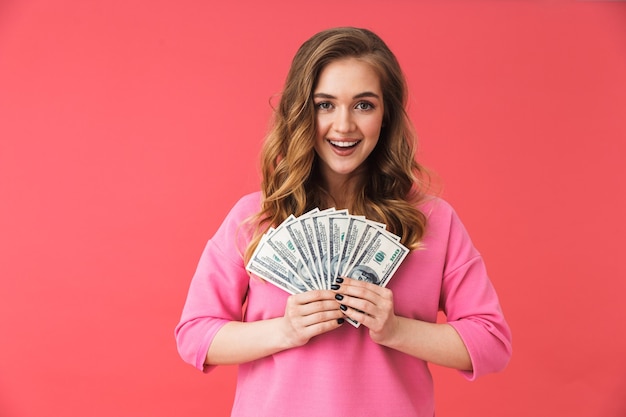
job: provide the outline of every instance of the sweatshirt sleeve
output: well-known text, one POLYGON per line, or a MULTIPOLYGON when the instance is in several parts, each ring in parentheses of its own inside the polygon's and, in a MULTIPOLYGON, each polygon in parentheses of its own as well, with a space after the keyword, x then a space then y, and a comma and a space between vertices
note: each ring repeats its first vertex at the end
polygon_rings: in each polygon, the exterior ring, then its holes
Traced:
POLYGON ((204 363, 208 349, 216 333, 229 321, 241 321, 243 306, 248 288, 249 276, 243 263, 243 256, 250 234, 244 223, 246 218, 258 210, 258 198, 244 197, 232 209, 215 234, 205 246, 190 285, 180 321, 174 330, 178 351, 184 361, 205 372, 209 372, 214 366, 205 366, 204 363))
POLYGON ((512 351, 510 329, 505 319, 495 290, 488 276, 482 257, 473 245, 467 231, 454 211, 450 207, 449 234, 441 296, 441 307, 446 315, 448 323, 455 328, 467 347, 473 366, 473 372, 462 372, 470 381, 486 374, 501 371, 509 362, 512 351))

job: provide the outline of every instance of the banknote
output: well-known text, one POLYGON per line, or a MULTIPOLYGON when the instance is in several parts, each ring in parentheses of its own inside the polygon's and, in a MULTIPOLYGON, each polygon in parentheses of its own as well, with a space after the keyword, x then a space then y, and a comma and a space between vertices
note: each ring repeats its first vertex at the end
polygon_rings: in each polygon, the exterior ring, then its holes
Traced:
POLYGON ((251 264, 247 268, 250 272, 282 289, 290 294, 296 294, 304 291, 301 286, 295 286, 290 283, 288 279, 283 279, 269 269, 264 267, 262 264, 256 262, 251 264))
POLYGON ((316 272, 315 276, 316 278, 315 287, 320 290, 322 286, 322 276, 323 278, 322 266, 316 242, 316 238, 314 229, 313 220, 308 216, 302 216, 304 217, 298 220, 302 228, 306 241, 307 247, 311 256, 309 262, 316 272))
POLYGON ((296 220, 285 224, 285 229, 290 236, 302 260, 305 264, 310 275, 312 283, 316 288, 319 288, 319 283, 318 274, 319 276, 318 268, 315 262, 315 258, 310 249, 305 231, 302 224, 299 220, 296 220))
POLYGON ((350 219, 347 215, 328 215, 329 225, 329 277, 333 283, 338 276, 343 246, 347 232, 350 219))
POLYGON ((374 235, 368 242, 366 246, 360 253, 354 263, 345 276, 356 279, 370 282, 380 286, 385 287, 408 253, 408 249, 395 240, 395 239, 380 231, 376 231, 374 235))
POLYGON ((350 262, 355 254, 355 248, 359 243, 367 227, 369 227, 366 220, 356 217, 350 217, 347 228, 345 237, 341 251, 339 262, 338 276, 344 275, 350 262))
POLYGON ((262 238, 246 267, 250 271, 267 280, 275 284, 280 283, 288 284, 290 288, 295 288, 299 292, 303 292, 314 288, 308 283, 298 274, 298 271, 292 269, 276 252, 274 248, 267 243, 268 238, 262 238), (271 277, 266 276, 271 273, 271 277))
POLYGON ((287 227, 291 224, 296 223, 295 217, 285 222, 278 227, 273 232, 263 243, 274 249, 276 255, 288 265, 291 271, 295 271, 298 275, 300 279, 306 283, 314 284, 314 275, 311 271, 313 267, 309 266, 311 259, 306 246, 302 246, 303 241, 303 237, 297 233, 289 233, 295 229, 287 227), (291 237, 295 235, 296 239, 291 237))
MULTIPOLYGON (((331 208, 324 210, 315 209, 297 217, 292 215, 279 225, 270 229, 263 235, 245 269, 291 294, 317 289, 330 289, 337 277, 344 276, 373 283, 385 287, 410 251, 400 243, 401 237, 388 231, 385 224, 372 221, 362 216, 352 215, 346 210, 337 210, 331 208)), ((353 320, 347 321, 358 328, 359 323, 353 320)))

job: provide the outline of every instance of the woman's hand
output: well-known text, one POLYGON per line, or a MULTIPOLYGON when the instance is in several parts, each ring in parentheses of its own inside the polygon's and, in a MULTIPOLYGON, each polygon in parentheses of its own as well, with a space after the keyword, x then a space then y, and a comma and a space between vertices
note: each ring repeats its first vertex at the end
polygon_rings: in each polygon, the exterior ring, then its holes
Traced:
POLYGON ((372 340, 377 343, 385 345, 389 345, 395 334, 398 329, 398 319, 394 312, 393 294, 391 290, 379 286, 368 282, 347 278, 337 278, 337 283, 333 288, 336 292, 335 298, 340 304, 340 308, 346 316, 357 321, 368 328, 372 340))
POLYGON ((344 322, 343 314, 336 302, 334 292, 327 290, 314 290, 292 295, 288 298, 283 319, 281 328, 287 344, 287 348, 297 347, 305 344, 313 337, 337 328, 344 322))
POLYGON ((453 327, 445 323, 439 324, 396 316, 394 312, 393 296, 392 291, 367 282, 346 278, 339 280, 333 290, 316 290, 290 296, 287 301, 284 316, 255 322, 228 322, 216 334, 209 348, 205 361, 205 365, 238 364, 268 356, 287 349, 304 345, 313 337, 333 330, 340 326, 344 316, 357 321, 369 329, 370 337, 374 342, 405 353, 429 362, 462 370, 472 370, 472 363, 464 343, 453 327))
POLYGON ((368 328, 371 339, 377 343, 432 363, 461 370, 472 371, 472 363, 464 343, 454 328, 448 324, 427 322, 395 315, 392 291, 367 282, 348 278, 337 278, 337 284, 332 289, 336 291, 335 298, 346 316, 359 322, 368 328))
POLYGON ((335 292, 328 290, 316 290, 289 296, 287 300, 284 316, 270 319, 250 322, 229 321, 218 331, 209 347, 205 361, 205 365, 240 364, 268 356, 284 350, 304 345, 313 337, 337 328, 343 323, 344 317, 335 298, 335 292))

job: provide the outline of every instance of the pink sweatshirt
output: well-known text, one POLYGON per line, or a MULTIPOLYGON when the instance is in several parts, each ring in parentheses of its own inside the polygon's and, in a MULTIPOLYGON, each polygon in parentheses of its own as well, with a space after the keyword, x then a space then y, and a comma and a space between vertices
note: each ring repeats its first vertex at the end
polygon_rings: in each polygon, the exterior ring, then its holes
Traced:
MULTIPOLYGON (((365 325, 357 328, 345 323, 340 328, 312 339, 304 346, 288 350, 239 366, 237 387, 232 413, 232 417, 293 417, 324 416, 433 417, 434 413, 433 381, 425 361, 371 342, 365 325)), ((511 356, 511 334, 500 307, 496 293, 487 275, 483 261, 453 209, 443 200, 435 198, 419 207, 428 217, 426 234, 423 240, 424 249, 411 252, 386 286, 394 292, 395 314, 435 323, 439 309, 444 311, 448 321, 460 334, 471 356, 474 371, 462 373, 470 380, 482 375, 503 369, 511 356)), ((242 256, 250 237, 249 229, 241 226, 242 221, 260 210, 260 192, 244 197, 235 205, 213 237, 207 244, 191 283, 181 320, 175 331, 178 350, 185 361, 206 373, 212 368, 203 365, 209 345, 220 328, 230 320, 256 321, 283 316, 288 293, 246 272, 242 256), (248 301, 246 312, 242 316, 242 306, 247 295, 248 301)))

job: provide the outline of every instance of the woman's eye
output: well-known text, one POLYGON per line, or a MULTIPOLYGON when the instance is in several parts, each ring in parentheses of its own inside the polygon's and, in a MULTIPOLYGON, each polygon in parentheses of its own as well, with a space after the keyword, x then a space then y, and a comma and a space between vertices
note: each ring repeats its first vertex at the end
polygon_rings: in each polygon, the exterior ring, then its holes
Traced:
POLYGON ((374 107, 371 103, 367 102, 361 102, 357 104, 356 108, 359 110, 370 110, 374 108, 374 107))
POLYGON ((328 102, 320 102, 316 104, 317 109, 324 110, 328 110, 332 108, 332 104, 328 102))

